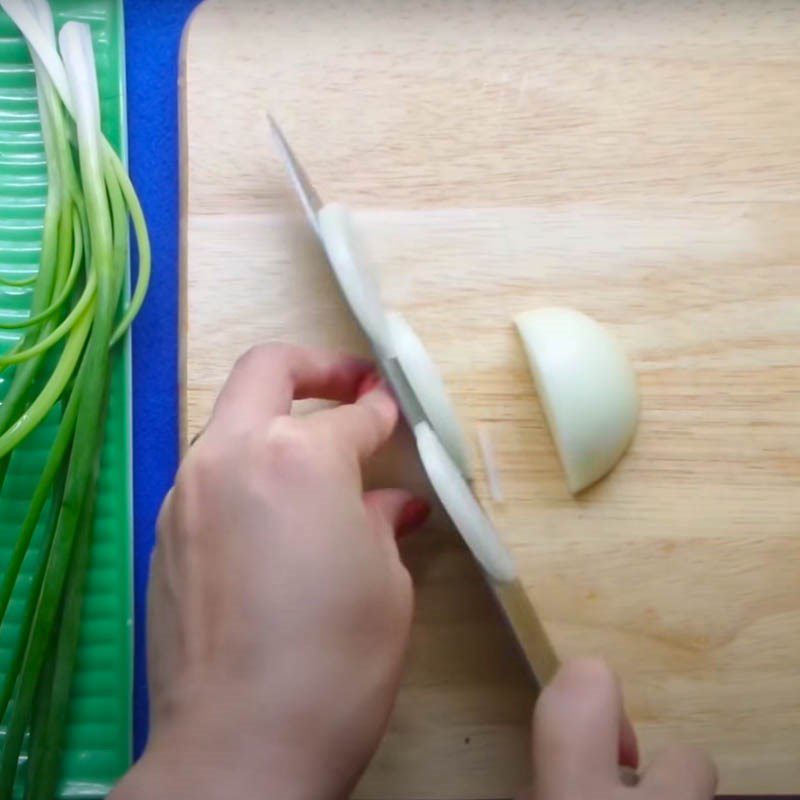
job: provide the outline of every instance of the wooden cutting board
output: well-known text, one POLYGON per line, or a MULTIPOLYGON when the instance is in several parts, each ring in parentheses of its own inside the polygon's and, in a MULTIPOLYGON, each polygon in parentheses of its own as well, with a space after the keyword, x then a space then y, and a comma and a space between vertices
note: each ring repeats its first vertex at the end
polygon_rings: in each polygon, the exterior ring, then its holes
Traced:
MULTIPOLYGON (((483 465, 476 457, 477 486, 517 559, 527 587, 562 655, 602 654, 620 671, 646 754, 678 738, 707 746, 721 765, 723 793, 800 791, 800 123, 800 6, 792 3, 458 2, 375 3, 359 0, 249 2, 210 0, 193 17, 185 44, 186 200, 185 433, 198 431, 235 356, 253 343, 273 339, 364 349, 299 214, 267 135, 266 109, 278 117, 324 197, 353 205, 381 276, 385 300, 406 315, 430 349, 471 432, 486 431, 497 456, 504 501, 489 502, 483 465), (633 449, 609 478, 576 500, 569 496, 510 319, 518 311, 551 303, 576 306, 610 326, 630 352, 640 376, 643 415, 633 449)), ((408 673, 386 741, 357 792, 363 798, 474 798, 507 797, 527 779, 531 694, 508 639, 458 538, 440 521, 404 549, 417 584, 418 606, 408 673)), ((395 451, 384 463, 384 475, 419 476, 395 451)))

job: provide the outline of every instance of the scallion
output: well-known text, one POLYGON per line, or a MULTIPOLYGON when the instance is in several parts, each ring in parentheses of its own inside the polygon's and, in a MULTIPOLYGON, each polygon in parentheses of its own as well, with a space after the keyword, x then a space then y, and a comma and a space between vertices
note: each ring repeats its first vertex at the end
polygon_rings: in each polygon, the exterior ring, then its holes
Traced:
POLYGON ((115 346, 127 332, 144 299, 150 275, 150 248, 143 212, 122 160, 102 134, 96 70, 89 26, 68 21, 57 36, 47 0, 0 0, 1 6, 20 29, 28 45, 35 70, 39 109, 48 168, 48 188, 39 271, 34 278, 0 280, 0 287, 31 287, 30 315, 24 320, 0 324, 0 329, 17 329, 24 333, 17 345, 0 355, 0 374, 11 378, 0 411, 0 488, 16 449, 58 405, 61 420, 0 585, 0 624, 6 624, 9 604, 45 509, 50 507, 39 542, 39 557, 10 666, 0 685, 0 718, 7 730, 0 754, 0 797, 12 797, 24 735, 30 730, 30 766, 26 791, 28 800, 50 800, 55 790, 77 645, 85 578, 88 565, 103 429, 113 360, 120 355, 115 346), (123 300, 131 223, 139 246, 138 281, 129 301, 123 300))

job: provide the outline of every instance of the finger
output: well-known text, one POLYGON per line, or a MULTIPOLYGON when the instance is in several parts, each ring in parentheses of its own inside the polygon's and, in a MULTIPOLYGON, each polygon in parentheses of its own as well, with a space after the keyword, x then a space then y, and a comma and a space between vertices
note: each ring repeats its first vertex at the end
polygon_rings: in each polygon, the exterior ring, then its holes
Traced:
POLYGON ((356 402, 316 412, 310 415, 305 420, 323 440, 332 441, 339 447, 348 452, 352 452, 359 461, 363 461, 373 455, 390 437, 398 421, 399 413, 395 400, 381 383, 379 386, 360 396, 356 402))
POLYGON ((222 425, 248 429, 262 426, 272 418, 289 413, 292 401, 297 399, 318 398, 350 403, 357 396, 359 385, 372 370, 372 366, 364 360, 322 350, 285 345, 262 345, 251 349, 238 360, 217 399, 209 425, 222 425))
POLYGON ((365 503, 378 517, 382 525, 393 532, 400 538, 421 526, 430 514, 430 505, 425 499, 415 498, 411 492, 401 489, 381 489, 366 493, 364 499, 365 503))
POLYGON ((565 664, 541 694, 534 713, 533 753, 534 771, 538 781, 545 780, 552 791, 571 792, 582 786, 593 788, 604 783, 617 785, 620 733, 623 717, 622 696, 618 682, 613 672, 604 662, 597 660, 576 660, 565 664))
POLYGON ((699 748, 686 745, 669 748, 658 755, 643 776, 639 784, 645 794, 649 796, 669 798, 673 800, 707 800, 714 797, 718 779, 717 769, 712 760, 699 748))

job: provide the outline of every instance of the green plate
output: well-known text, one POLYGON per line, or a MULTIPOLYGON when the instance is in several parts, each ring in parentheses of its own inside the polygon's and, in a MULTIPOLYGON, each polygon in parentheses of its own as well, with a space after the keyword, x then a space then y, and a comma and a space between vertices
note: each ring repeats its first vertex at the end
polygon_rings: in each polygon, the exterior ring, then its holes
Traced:
MULTIPOLYGON (((114 365, 87 591, 84 606, 76 675, 73 687, 66 743, 67 750, 59 796, 65 798, 104 797, 131 761, 132 625, 132 577, 130 347, 127 343, 114 365)), ((20 278, 37 271, 46 191, 46 169, 37 111, 34 74, 25 45, 10 20, 0 10, 0 275, 20 278)), ((51 0, 58 27, 71 18, 91 24, 99 73, 103 130, 118 152, 125 156, 124 28, 121 0, 51 0)), ((54 412, 14 455, 0 502, 0 570, 6 564, 57 425, 58 415, 54 412)), ((22 612, 22 604, 35 561, 28 557, 9 610, 9 623, 0 632, 0 671, 8 668, 10 649, 22 612)), ((8 320, 28 312, 29 290, 8 290, 0 286, 0 319, 8 320)), ((16 342, 16 335, 0 330, 0 353, 16 342)), ((0 378, 0 400, 7 389, 0 378)), ((39 530, 33 544, 37 549, 39 530)))

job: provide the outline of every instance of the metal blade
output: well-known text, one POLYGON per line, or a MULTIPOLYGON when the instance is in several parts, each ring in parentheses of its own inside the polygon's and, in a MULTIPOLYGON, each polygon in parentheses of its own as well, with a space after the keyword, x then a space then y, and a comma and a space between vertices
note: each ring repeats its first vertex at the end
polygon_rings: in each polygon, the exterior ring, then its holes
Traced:
POLYGON ((295 155, 281 129, 273 117, 267 114, 273 139, 286 168, 296 192, 304 208, 309 222, 319 237, 319 228, 317 215, 323 205, 322 201, 312 184, 308 176, 295 155))

